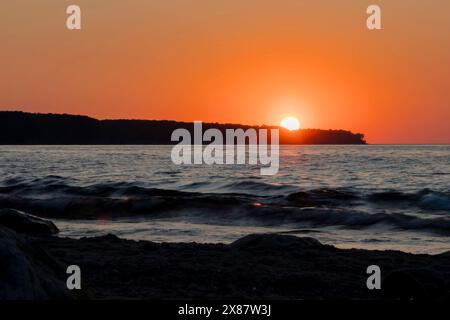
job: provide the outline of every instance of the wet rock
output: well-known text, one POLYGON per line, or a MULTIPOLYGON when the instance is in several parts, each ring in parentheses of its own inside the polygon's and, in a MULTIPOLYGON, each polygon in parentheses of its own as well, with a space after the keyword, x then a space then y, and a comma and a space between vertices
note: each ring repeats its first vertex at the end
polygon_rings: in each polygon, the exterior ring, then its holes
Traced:
POLYGON ((31 235, 46 236, 54 235, 59 232, 59 231, 55 224, 49 220, 37 217, 23 212, 18 210, 12 209, 0 209, 0 225, 6 227, 15 231, 19 233, 23 233, 31 235))

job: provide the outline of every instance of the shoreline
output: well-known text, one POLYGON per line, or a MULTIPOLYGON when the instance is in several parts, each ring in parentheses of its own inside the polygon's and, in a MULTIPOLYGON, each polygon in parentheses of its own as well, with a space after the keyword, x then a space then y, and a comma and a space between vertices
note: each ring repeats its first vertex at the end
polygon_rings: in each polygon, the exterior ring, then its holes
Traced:
POLYGON ((33 242, 64 264, 76 264, 80 266, 86 284, 94 299, 139 299, 162 300, 185 299, 213 299, 326 300, 353 300, 428 299, 440 301, 450 299, 450 251, 439 255, 418 255, 395 251, 374 251, 355 249, 338 249, 329 245, 324 245, 315 239, 273 234, 248 235, 230 244, 164 243, 126 240, 110 235, 101 237, 76 239, 45 237, 33 238, 33 242), (382 290, 369 290, 366 285, 368 265, 379 265, 381 269, 382 290))
POLYGON ((143 240, 126 240, 110 234, 104 236, 75 239, 56 236, 60 231, 53 222, 13 209, 1 209, 0 214, 0 300, 86 299, 111 300, 228 300, 233 299, 256 300, 408 300, 450 301, 450 251, 435 255, 415 254, 389 250, 342 249, 323 244, 314 238, 272 233, 249 234, 229 244, 151 242, 143 240), (68 290, 69 268, 75 267, 80 270, 81 290, 68 290), (371 270, 379 269, 375 282, 371 270), (370 283, 376 284, 377 289, 371 288, 370 283))

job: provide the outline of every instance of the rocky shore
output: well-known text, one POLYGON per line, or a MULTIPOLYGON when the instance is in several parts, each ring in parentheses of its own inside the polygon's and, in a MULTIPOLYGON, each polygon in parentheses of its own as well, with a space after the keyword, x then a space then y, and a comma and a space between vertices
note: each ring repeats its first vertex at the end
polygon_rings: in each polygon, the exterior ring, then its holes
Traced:
POLYGON ((162 243, 125 240, 112 235, 100 237, 76 239, 60 238, 55 236, 56 228, 50 221, 25 215, 21 212, 0 210, 0 299, 238 299, 341 299, 372 300, 385 299, 450 300, 450 252, 437 255, 417 255, 394 251, 344 250, 322 244, 315 239, 273 234, 249 235, 230 244, 162 243), (81 268, 83 289, 70 291, 66 288, 66 267, 74 264, 81 268), (365 284, 369 276, 366 272, 368 265, 380 266, 382 282, 380 290, 369 290, 365 284))

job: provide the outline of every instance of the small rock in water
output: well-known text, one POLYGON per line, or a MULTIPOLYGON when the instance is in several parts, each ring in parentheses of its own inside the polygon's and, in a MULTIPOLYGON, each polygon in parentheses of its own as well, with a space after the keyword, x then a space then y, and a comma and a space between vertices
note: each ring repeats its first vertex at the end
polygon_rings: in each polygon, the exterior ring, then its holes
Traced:
POLYGON ((12 209, 0 209, 0 225, 6 227, 15 231, 19 233, 23 233, 31 235, 44 236, 48 236, 53 235, 59 232, 59 231, 55 224, 49 220, 37 217, 23 212, 18 210, 12 209))

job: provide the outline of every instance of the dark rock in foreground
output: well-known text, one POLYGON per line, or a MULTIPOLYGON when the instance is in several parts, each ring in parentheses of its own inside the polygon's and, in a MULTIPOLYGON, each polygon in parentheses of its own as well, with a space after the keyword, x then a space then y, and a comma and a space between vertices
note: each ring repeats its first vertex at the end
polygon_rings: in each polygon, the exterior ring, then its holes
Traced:
POLYGON ((45 252, 27 240, 22 236, 9 229, 0 226, 0 300, 9 300, 64 299, 74 298, 71 292, 67 289, 65 281, 65 269, 45 252))
POLYGON ((112 235, 97 238, 63 239, 35 238, 36 242, 54 256, 66 264, 76 264, 81 267, 84 280, 90 285, 97 299, 123 298, 130 299, 347 299, 428 299, 441 301, 450 299, 450 255, 416 255, 395 251, 342 250, 321 243, 314 239, 272 234, 247 236, 230 244, 162 243, 124 240, 112 235), (368 290, 366 284, 368 276, 366 270, 369 265, 378 265, 382 270, 382 290, 368 290))
POLYGON ((316 247, 323 246, 317 239, 306 237, 299 237, 287 235, 271 234, 252 234, 237 240, 230 244, 230 247, 234 249, 236 248, 250 250, 262 250, 266 251, 279 249, 284 250, 288 248, 294 248, 300 250, 301 248, 316 247))
POLYGON ((24 212, 13 209, 0 209, 0 225, 2 225, 17 232, 22 233, 33 235, 44 236, 50 236, 60 232, 56 226, 52 221, 48 220, 24 213, 24 212))
POLYGON ((56 226, 50 221, 38 218, 13 209, 1 209, 0 214, 0 299, 67 299, 88 297, 83 283, 88 285, 93 294, 88 296, 101 299, 312 299, 361 299, 450 300, 450 252, 439 255, 416 255, 395 251, 343 250, 327 245, 322 245, 317 239, 275 234, 255 234, 244 237, 230 244, 162 243, 124 240, 112 235, 93 238, 75 239, 48 237, 57 232, 56 226), (68 265, 76 265, 81 268, 83 290, 69 291, 66 286, 67 275, 65 271, 68 265), (382 290, 369 290, 365 284, 369 275, 365 272, 370 264, 381 267, 382 281, 382 290))

